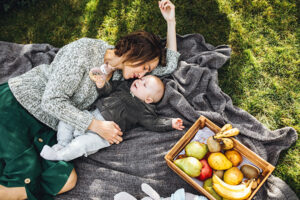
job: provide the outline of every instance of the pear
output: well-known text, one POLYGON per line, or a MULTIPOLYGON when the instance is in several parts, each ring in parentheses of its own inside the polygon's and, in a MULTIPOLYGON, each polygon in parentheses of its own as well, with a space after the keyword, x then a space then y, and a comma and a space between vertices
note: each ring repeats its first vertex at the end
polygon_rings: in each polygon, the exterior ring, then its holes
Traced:
POLYGON ((185 152, 187 156, 189 156, 197 158, 199 160, 200 160, 205 156, 208 151, 208 148, 206 144, 198 142, 199 141, 193 141, 189 143, 185 148, 185 152))
POLYGON ((199 176, 201 172, 202 166, 201 162, 197 159, 193 157, 185 157, 187 158, 183 158, 175 160, 174 163, 177 166, 187 174, 191 177, 195 177, 199 176))
POLYGON ((208 162, 211 168, 215 169, 216 170, 226 170, 232 167, 232 163, 227 159, 225 155, 219 152, 215 153, 211 153, 208 158, 208 162))
POLYGON ((210 179, 205 180, 203 187, 206 191, 210 193, 216 200, 222 200, 222 197, 218 195, 214 189, 213 188, 212 178, 208 178, 210 179))

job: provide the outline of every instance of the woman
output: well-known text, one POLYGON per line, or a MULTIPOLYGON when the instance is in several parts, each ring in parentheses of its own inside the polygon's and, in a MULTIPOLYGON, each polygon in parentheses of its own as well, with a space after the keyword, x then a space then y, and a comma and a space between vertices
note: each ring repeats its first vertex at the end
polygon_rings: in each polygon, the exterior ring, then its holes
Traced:
POLYGON ((52 146, 55 142, 55 132, 59 119, 83 131, 90 130, 97 133, 112 144, 122 142, 122 132, 117 124, 111 121, 103 121, 95 120, 87 111, 97 97, 96 85, 89 78, 89 69, 108 63, 118 70, 107 78, 119 79, 123 77, 126 79, 143 77, 148 71, 160 76, 172 73, 176 68, 178 56, 176 43, 175 20, 175 6, 168 0, 159 1, 160 10, 168 25, 167 38, 167 53, 164 49, 155 35, 142 31, 133 33, 121 38, 115 47, 99 40, 84 38, 69 44, 60 49, 52 63, 48 65, 41 65, 20 76, 10 79, 8 83, 0 85, 0 195, 0 199, 44 199, 71 190, 76 184, 77 176, 72 164, 64 162, 52 162, 41 159, 39 153, 45 144, 52 146), (159 63, 163 64, 166 53, 168 62, 166 67, 156 67, 159 63))

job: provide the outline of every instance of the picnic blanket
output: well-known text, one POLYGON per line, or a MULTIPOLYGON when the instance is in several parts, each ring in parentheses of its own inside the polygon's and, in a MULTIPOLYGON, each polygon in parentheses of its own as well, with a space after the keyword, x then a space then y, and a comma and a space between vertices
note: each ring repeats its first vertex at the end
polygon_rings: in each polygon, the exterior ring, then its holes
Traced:
MULTIPOLYGON (((238 128, 241 133, 237 139, 270 163, 276 165, 280 152, 290 147, 297 139, 297 133, 293 128, 289 127, 271 131, 247 112, 233 105, 230 97, 224 93, 218 85, 218 69, 224 65, 230 58, 231 49, 225 45, 215 47, 205 42, 204 38, 199 34, 190 34, 183 36, 177 36, 178 44, 178 49, 181 54, 178 68, 172 75, 163 78, 166 87, 165 94, 162 100, 157 106, 158 113, 165 116, 181 117, 187 127, 185 131, 173 131, 160 133, 149 131, 139 127, 125 133, 121 144, 112 146, 87 157, 82 157, 74 161, 75 167, 78 174, 78 183, 74 189, 62 195, 58 195, 55 199, 112 199, 115 194, 122 191, 126 191, 139 199, 145 195, 140 189, 141 182, 151 185, 162 197, 167 197, 177 189, 183 187, 187 192, 198 193, 167 166, 164 160, 164 156, 183 135, 190 125, 202 115, 208 118, 219 126, 229 123, 238 128)), ((50 63, 59 49, 47 44, 31 44, 23 45, 12 43, 0 42, 0 83, 5 82, 9 78, 21 74, 42 63, 50 63)), ((277 199, 298 199, 296 195, 285 182, 275 176, 271 175, 263 186, 255 196, 254 200, 277 199)))

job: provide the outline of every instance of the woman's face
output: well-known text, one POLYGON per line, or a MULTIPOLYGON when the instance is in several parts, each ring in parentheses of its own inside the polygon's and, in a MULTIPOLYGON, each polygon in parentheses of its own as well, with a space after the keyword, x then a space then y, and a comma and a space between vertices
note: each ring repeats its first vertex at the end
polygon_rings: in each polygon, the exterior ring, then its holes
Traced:
POLYGON ((135 63, 124 63, 123 69, 122 70, 124 79, 141 78, 147 73, 152 71, 152 70, 156 68, 159 62, 159 58, 158 57, 154 59, 141 65, 142 66, 135 66, 135 63))

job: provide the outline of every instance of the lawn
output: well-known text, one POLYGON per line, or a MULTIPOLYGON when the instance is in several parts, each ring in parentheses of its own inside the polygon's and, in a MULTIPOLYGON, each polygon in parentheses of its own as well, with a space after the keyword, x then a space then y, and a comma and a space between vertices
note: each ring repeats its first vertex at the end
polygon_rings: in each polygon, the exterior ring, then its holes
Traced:
MULTIPOLYGON (((220 87, 231 97, 235 105, 249 112, 266 126, 272 130, 287 126, 291 126, 300 132, 300 77, 299 40, 300 36, 299 19, 299 12, 296 0, 230 0, 173 0, 176 7, 177 30, 178 34, 201 33, 205 37, 206 41, 214 45, 229 44, 233 50, 231 60, 219 72, 220 87)), ((125 0, 65 0, 61 1, 47 0, 33 0, 29 5, 19 5, 13 6, 6 12, 1 12, 0 29, 0 40, 19 43, 47 43, 60 47, 79 38, 84 37, 100 38, 113 44, 119 37, 132 31, 142 29, 156 33, 163 37, 166 37, 166 25, 158 9, 157 1, 125 0)), ((278 164, 273 174, 287 182, 300 198, 300 139, 289 149, 281 154, 278 164)))

